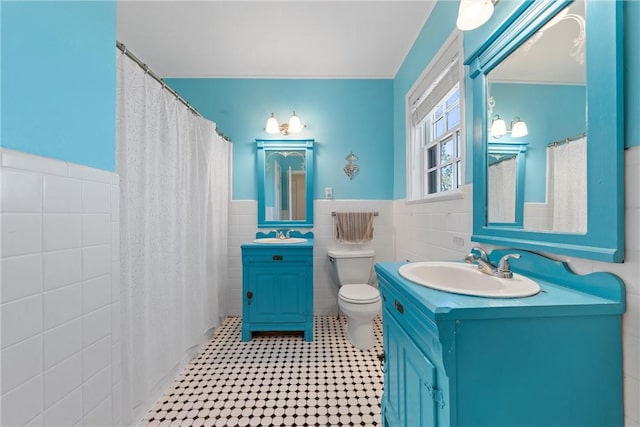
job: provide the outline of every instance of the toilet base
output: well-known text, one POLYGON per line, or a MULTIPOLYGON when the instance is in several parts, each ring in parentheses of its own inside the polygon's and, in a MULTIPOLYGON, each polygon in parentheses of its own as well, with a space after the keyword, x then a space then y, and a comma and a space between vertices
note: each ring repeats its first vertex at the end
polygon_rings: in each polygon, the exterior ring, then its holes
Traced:
POLYGON ((366 350, 370 349, 374 346, 375 340, 373 329, 373 321, 360 321, 347 316, 347 320, 346 337, 354 347, 362 350, 366 350))
POLYGON ((381 312, 382 305, 380 300, 366 304, 355 304, 339 299, 339 307, 346 318, 346 329, 345 333, 346 337, 353 346, 362 350, 367 350, 372 348, 375 342, 375 338, 373 328, 374 323, 373 318, 381 312))

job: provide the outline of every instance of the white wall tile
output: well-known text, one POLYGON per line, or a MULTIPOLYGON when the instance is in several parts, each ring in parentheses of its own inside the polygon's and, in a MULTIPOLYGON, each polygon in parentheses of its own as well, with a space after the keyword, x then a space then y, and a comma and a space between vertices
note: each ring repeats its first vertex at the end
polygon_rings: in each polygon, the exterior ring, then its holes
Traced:
POLYGON ((111 207, 110 209, 111 221, 116 222, 120 222, 120 210, 119 185, 111 185, 111 207))
POLYGON ((103 276, 88 280, 83 282, 82 309, 84 313, 88 313, 106 305, 111 304, 111 276, 108 275, 103 276))
POLYGON ((82 202, 81 181, 73 178, 57 176, 44 176, 44 212, 49 213, 80 213, 82 207, 81 200, 82 202))
POLYGON ((81 317, 82 313, 82 287, 81 283, 77 283, 71 285, 55 289, 44 293, 44 329, 48 330, 62 324, 81 317))
POLYGON ((42 292, 43 288, 42 259, 42 254, 36 254, 32 255, 22 256, 2 259, 0 271, 2 284, 0 295, 2 303, 33 295, 42 292))
POLYGON ((625 425, 627 427, 635 427, 640 426, 640 380, 629 377, 625 377, 624 388, 624 403, 625 425))
POLYGON ((82 279, 85 280, 108 274, 110 272, 111 264, 111 250, 110 245, 101 245, 103 246, 84 247, 82 250, 82 279))
POLYGON ((43 262, 44 280, 44 289, 49 290, 79 282, 82 280, 82 253, 81 249, 68 250, 49 252, 45 253, 43 262))
POLYGON ((111 392, 122 392, 112 384, 122 385, 119 333, 112 340, 111 329, 120 325, 120 309, 112 306, 119 298, 119 280, 111 279, 111 267, 119 269, 119 176, 110 172, 0 149, 2 188, 2 260, 1 319, 2 407, 0 425, 76 425, 97 424, 112 425, 111 417, 122 405, 112 405, 111 392), (118 354, 117 377, 113 377, 111 367, 113 354, 118 354), (85 412, 84 395, 91 399, 85 412), (111 297, 112 289, 116 289, 118 295, 111 297), (88 383, 83 385, 83 373, 88 383), (111 240, 116 246, 112 252, 111 240))
POLYGON ((112 183, 112 176, 115 175, 114 173, 104 170, 88 167, 83 165, 73 164, 69 163, 69 176, 81 179, 85 181, 93 181, 110 184, 112 183))
POLYGON ((110 368, 108 367, 92 377, 83 384, 83 411, 85 415, 89 414, 94 409, 105 399, 108 397, 111 391, 111 375, 110 368))
POLYGON ((42 336, 38 334, 36 337, 25 340, 1 351, 1 356, 2 376, 1 381, 3 394, 7 392, 41 373, 43 353, 42 336))
POLYGON ((34 418, 29 421, 25 424, 25 427, 41 427, 45 425, 43 420, 43 416, 40 414, 34 418))
POLYGON ((45 214, 43 217, 43 224, 44 246, 43 248, 44 252, 68 249, 79 248, 82 243, 82 214, 64 214, 45 214))
POLYGON ((112 262, 111 273, 111 292, 112 302, 120 301, 120 260, 112 262))
POLYGON ((3 426, 17 426, 24 425, 38 416, 42 411, 42 376, 38 376, 17 387, 7 393, 2 394, 0 405, 0 424, 3 426))
POLYGON ((83 351, 83 378, 85 381, 96 374, 103 369, 110 365, 111 361, 111 353, 112 349, 111 342, 111 338, 108 336, 87 347, 83 351))
POLYGON ((111 331, 111 307, 109 306, 100 309, 88 314, 83 317, 83 344, 85 347, 90 345, 102 338, 108 336, 111 331))
POLYGON ((31 254, 37 253, 42 251, 42 216, 39 214, 26 214, 2 213, 2 228, 1 233, 2 237, 1 246, 1 254, 3 258, 13 256, 31 254))
POLYGON ((49 330, 44 333, 44 369, 48 369, 77 353, 82 350, 82 319, 79 318, 55 328, 49 330))
POLYGON ((122 398, 122 384, 123 383, 119 382, 112 387, 112 425, 117 426, 122 425, 122 404, 121 406, 122 398))
POLYGON ((20 212, 29 213, 42 212, 43 203, 42 194, 42 176, 39 174, 13 170, 11 169, 2 169, 1 174, 1 204, 2 212, 20 212))
POLYGON ((83 425, 87 427, 104 426, 112 426, 112 400, 109 396, 101 402, 98 406, 86 415, 83 420, 83 425))
POLYGON ((80 353, 78 353, 59 364, 45 371, 44 376, 44 409, 48 408, 52 405, 57 402, 69 393, 82 385, 82 358, 80 353))
POLYGON ((47 427, 65 427, 72 426, 82 420, 82 391, 81 387, 78 387, 52 406, 45 410, 44 415, 44 422, 47 427))
POLYGON ((82 213, 101 213, 110 214, 111 202, 110 203, 111 185, 98 182, 82 181, 82 213))
POLYGON ((1 346, 3 349, 38 334, 42 333, 43 321, 42 295, 38 294, 33 296, 7 303, 1 305, 1 329, 2 333, 1 340, 1 346))
POLYGON ((85 246, 100 245, 109 244, 111 239, 111 223, 109 214, 82 214, 82 245, 85 246))
POLYGON ((112 379, 112 383, 114 386, 122 381, 122 364, 121 343, 117 342, 112 345, 111 355, 112 379))
POLYGON ((119 301, 112 304, 111 307, 112 312, 111 319, 112 323, 111 328, 111 342, 115 343, 121 340, 121 319, 120 312, 121 308, 121 304, 119 301))
POLYGON ((120 261, 120 224, 117 222, 111 222, 111 257, 112 261, 120 261))
POLYGON ((67 175, 68 172, 67 163, 59 160, 52 159, 30 154, 23 152, 11 150, 4 148, 0 148, 2 152, 2 167, 20 169, 37 173, 44 173, 58 175, 67 175))

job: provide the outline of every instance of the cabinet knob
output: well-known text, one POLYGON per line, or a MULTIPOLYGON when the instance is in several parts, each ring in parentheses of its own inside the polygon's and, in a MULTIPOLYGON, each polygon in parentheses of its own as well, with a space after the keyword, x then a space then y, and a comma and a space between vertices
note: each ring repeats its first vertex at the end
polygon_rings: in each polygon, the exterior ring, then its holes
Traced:
POLYGON ((251 304, 251 301, 253 297, 253 293, 250 291, 248 291, 246 295, 248 299, 248 304, 251 304))

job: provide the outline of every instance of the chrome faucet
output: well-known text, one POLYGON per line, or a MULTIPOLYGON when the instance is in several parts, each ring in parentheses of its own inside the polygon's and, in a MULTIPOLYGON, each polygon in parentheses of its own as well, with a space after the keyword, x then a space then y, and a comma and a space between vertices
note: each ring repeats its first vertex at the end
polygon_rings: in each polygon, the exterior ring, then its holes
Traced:
POLYGON ((509 259, 513 258, 516 259, 520 258, 520 254, 508 254, 502 257, 499 262, 497 267, 489 260, 486 251, 478 247, 473 247, 468 255, 464 258, 464 262, 471 263, 477 262, 478 270, 485 274, 486 274, 502 278, 513 278, 513 273, 510 269, 509 259))
POLYGON ((281 230, 274 229, 269 232, 271 232, 275 233, 275 238, 280 239, 285 239, 285 236, 281 230))
POLYGON ((295 232, 295 230, 294 229, 290 229, 286 231, 286 233, 285 238, 288 239, 291 237, 290 234, 291 232, 295 232))

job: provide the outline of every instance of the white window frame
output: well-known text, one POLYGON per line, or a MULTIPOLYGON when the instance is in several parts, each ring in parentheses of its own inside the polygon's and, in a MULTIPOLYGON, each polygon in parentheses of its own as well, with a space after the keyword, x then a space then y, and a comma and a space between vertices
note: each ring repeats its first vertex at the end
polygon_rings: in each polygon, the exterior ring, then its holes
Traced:
MULTIPOLYGON (((406 203, 419 203, 460 198, 464 196, 462 189, 465 179, 465 149, 466 143, 464 131, 465 116, 464 99, 465 95, 462 35, 457 29, 451 34, 438 52, 433 58, 407 93, 405 97, 406 141, 406 203), (425 133, 430 112, 418 123, 414 125, 412 118, 413 103, 424 94, 429 92, 433 87, 435 82, 450 66, 452 54, 456 56, 457 60, 454 66, 457 67, 458 77, 460 120, 458 128, 452 131, 447 131, 436 140, 426 145, 424 141, 428 139, 425 133), (431 194, 427 194, 424 175, 429 170, 438 170, 445 164, 439 164, 430 169, 425 167, 426 158, 429 148, 445 140, 455 132, 459 132, 460 144, 459 160, 460 164, 460 181, 455 189, 444 191, 440 191, 439 177, 437 192, 431 194)), ((446 100, 450 93, 449 89, 442 101, 446 100)), ((455 175, 455 162, 459 159, 452 160, 455 175)))

